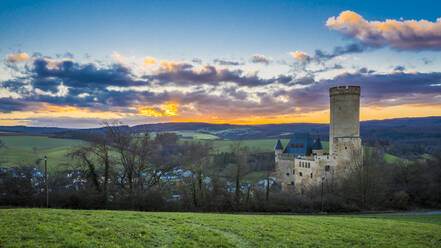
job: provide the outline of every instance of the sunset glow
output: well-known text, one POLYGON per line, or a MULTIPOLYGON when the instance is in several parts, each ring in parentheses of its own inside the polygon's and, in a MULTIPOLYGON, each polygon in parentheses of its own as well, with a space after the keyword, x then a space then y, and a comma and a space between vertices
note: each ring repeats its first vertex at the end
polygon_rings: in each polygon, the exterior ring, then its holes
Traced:
POLYGON ((438 12, 414 6, 408 9, 389 8, 389 13, 380 12, 377 5, 362 8, 356 3, 324 10, 310 3, 277 1, 273 3, 248 3, 240 6, 232 1, 230 9, 223 5, 212 8, 213 3, 199 3, 200 10, 189 15, 185 14, 189 7, 184 3, 160 3, 156 6, 146 3, 141 7, 128 4, 123 6, 113 3, 106 4, 110 13, 126 8, 124 22, 110 14, 104 21, 100 19, 91 11, 102 11, 97 6, 84 3, 85 14, 80 22, 66 22, 76 18, 69 10, 77 8, 69 3, 62 2, 31 10, 17 2, 10 16, 0 13, 5 35, 0 41, 0 72, 0 125, 14 125, 76 127, 99 127, 103 121, 111 120, 130 125, 166 122, 195 122, 249 124, 291 123, 296 122, 329 123, 329 88, 338 85, 356 85, 362 88, 360 121, 412 117, 441 116, 441 20, 438 12), (165 10, 180 21, 162 17, 155 7, 165 10), (50 8, 52 16, 45 15, 50 8))

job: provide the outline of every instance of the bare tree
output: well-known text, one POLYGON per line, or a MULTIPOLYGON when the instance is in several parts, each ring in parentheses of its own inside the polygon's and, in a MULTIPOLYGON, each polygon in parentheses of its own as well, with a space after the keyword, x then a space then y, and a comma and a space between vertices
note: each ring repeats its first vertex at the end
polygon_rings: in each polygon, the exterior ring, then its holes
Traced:
POLYGON ((99 178, 95 162, 93 159, 92 154, 92 147, 88 146, 82 146, 69 153, 68 156, 69 157, 76 161, 78 161, 80 168, 84 168, 87 172, 87 178, 91 181, 94 186, 95 189, 100 193, 102 189, 101 186, 99 182, 99 178))
POLYGON ((387 171, 383 160, 378 155, 375 149, 369 147, 364 149, 363 160, 358 152, 362 151, 353 151, 352 158, 348 166, 349 169, 344 178, 341 178, 342 183, 340 186, 340 191, 343 192, 343 197, 347 200, 356 204, 362 209, 368 209, 375 205, 378 206, 384 203, 387 193, 387 183, 389 179, 387 171))
POLYGON ((212 150, 212 146, 208 143, 194 142, 187 142, 184 144, 185 158, 185 168, 191 171, 192 173, 191 187, 193 203, 195 207, 199 207, 201 202, 204 198, 204 178, 206 175, 206 169, 210 161, 209 155, 212 150))
POLYGON ((248 163, 248 159, 250 151, 248 147, 241 146, 242 142, 239 140, 232 143, 230 147, 230 151, 234 154, 235 160, 235 164, 230 164, 228 168, 229 174, 233 177, 235 188, 234 200, 237 207, 240 203, 241 195, 241 181, 243 176, 247 174, 249 170, 248 163))

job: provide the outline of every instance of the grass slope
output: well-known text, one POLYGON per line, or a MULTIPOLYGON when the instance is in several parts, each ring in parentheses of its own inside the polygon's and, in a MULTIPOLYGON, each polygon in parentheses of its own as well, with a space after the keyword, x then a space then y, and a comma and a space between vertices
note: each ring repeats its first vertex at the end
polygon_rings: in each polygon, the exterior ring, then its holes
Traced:
POLYGON ((293 216, 259 215, 206 214, 190 213, 165 213, 87 210, 17 209, 5 209, 0 211, 0 247, 165 247, 441 247, 441 215, 413 216, 368 215, 360 216, 293 216))
POLYGON ((63 168, 63 165, 71 161, 65 156, 74 146, 82 144, 83 142, 79 140, 51 138, 43 136, 0 136, 0 138, 5 144, 7 148, 0 149, 0 166, 17 166, 28 165, 35 166, 35 161, 40 158, 44 158, 45 154, 48 158, 48 164, 49 170, 57 170, 63 168))

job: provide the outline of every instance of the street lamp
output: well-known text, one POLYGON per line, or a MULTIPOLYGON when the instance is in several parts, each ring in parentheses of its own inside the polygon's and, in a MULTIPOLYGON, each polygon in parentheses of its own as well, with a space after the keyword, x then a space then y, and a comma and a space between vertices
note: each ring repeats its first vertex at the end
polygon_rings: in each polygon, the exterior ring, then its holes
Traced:
POLYGON ((47 157, 45 154, 44 158, 45 166, 44 176, 45 180, 45 184, 46 198, 46 207, 49 208, 49 197, 48 184, 47 167, 47 157))
POLYGON ((321 179, 321 212, 323 212, 324 206, 323 197, 324 187, 324 183, 325 177, 324 175, 321 179))

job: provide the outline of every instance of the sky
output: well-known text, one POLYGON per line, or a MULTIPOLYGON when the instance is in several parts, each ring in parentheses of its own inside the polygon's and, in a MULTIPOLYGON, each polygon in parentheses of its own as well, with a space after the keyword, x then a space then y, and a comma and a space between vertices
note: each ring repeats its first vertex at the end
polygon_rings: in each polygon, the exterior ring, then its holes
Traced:
POLYGON ((378 1, 117 1, 14 1, 2 0, 0 4, 0 125, 16 125, 82 128, 101 126, 104 121, 118 121, 128 125, 165 122, 196 122, 248 124, 289 123, 300 122, 329 123, 329 88, 338 85, 357 85, 362 87, 360 120, 386 119, 408 117, 441 116, 441 12, 441 2, 437 1, 378 1))

